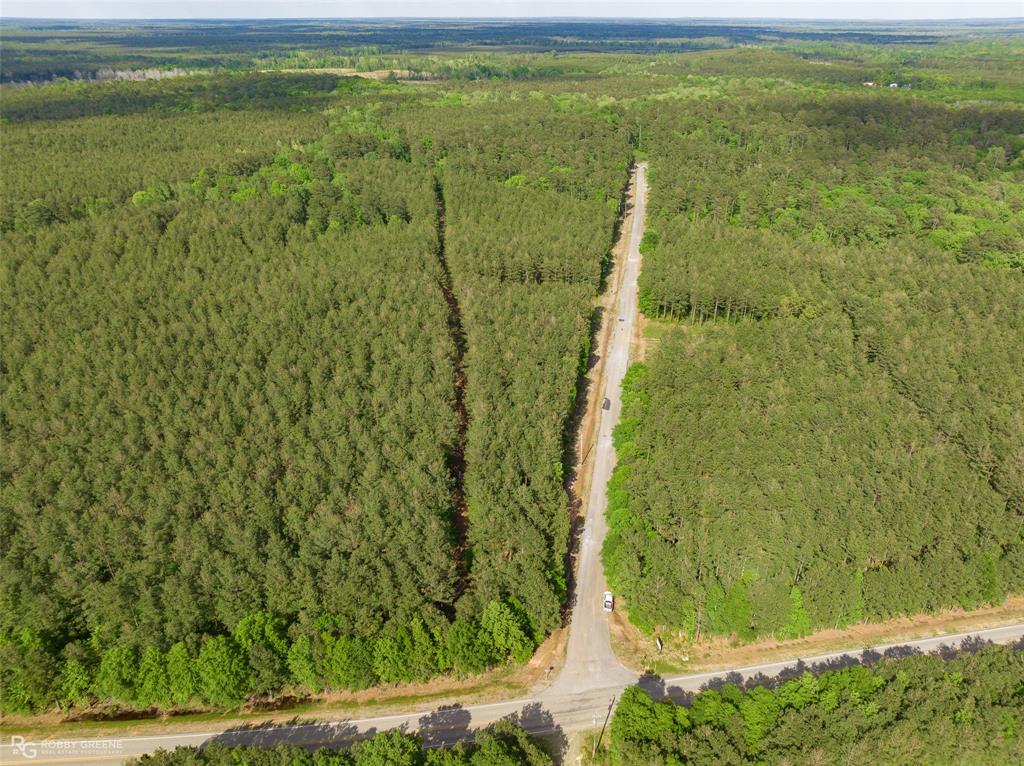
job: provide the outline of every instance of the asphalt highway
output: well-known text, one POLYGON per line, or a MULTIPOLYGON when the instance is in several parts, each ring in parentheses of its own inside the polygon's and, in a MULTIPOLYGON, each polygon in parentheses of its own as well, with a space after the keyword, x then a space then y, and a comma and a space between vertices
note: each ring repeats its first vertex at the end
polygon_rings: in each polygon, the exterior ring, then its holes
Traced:
POLYGON ((560 736, 601 726, 619 695, 628 685, 638 682, 653 693, 662 693, 677 699, 720 682, 742 680, 785 673, 796 674, 807 668, 841 666, 887 653, 928 652, 958 645, 967 639, 1006 643, 1024 640, 1024 623, 1009 626, 812 656, 739 668, 662 678, 630 676, 625 682, 604 682, 599 671, 593 681, 578 691, 560 691, 557 682, 534 698, 350 720, 328 721, 261 728, 244 728, 99 740, 13 741, 8 734, 0 748, 0 763, 75 764, 82 766, 109 766, 142 754, 183 745, 201 746, 210 742, 272 746, 285 743, 309 747, 346 745, 356 739, 385 729, 402 728, 419 730, 429 745, 438 746, 470 737, 472 731, 508 716, 515 716, 527 730, 537 735, 560 736))

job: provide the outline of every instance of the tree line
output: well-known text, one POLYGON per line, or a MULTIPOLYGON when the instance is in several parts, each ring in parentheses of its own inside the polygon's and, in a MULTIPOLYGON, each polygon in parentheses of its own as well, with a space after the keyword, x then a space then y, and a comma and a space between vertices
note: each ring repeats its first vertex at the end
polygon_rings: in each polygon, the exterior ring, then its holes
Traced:
POLYGON ((131 763, 136 766, 231 766, 242 763, 252 766, 553 766, 554 761, 520 726, 508 720, 502 720, 476 733, 475 741, 469 744, 459 743, 451 747, 427 748, 422 735, 392 729, 380 732, 345 749, 321 748, 313 752, 296 746, 281 745, 274 748, 251 746, 232 746, 214 743, 201 748, 181 747, 169 752, 161 751, 135 759, 131 763))
POLYGON ((179 640, 165 649, 154 643, 105 642, 99 632, 63 647, 60 661, 44 637, 26 628, 0 647, 10 671, 3 685, 5 711, 22 713, 57 705, 60 709, 83 708, 100 701, 140 709, 187 710, 199 705, 234 708, 249 699, 275 694, 285 690, 308 696, 328 690, 358 691, 374 685, 421 682, 443 673, 463 677, 479 673, 510 658, 522 663, 530 657, 535 646, 508 605, 491 601, 477 620, 458 618, 429 627, 417 616, 407 624, 390 625, 380 637, 362 637, 350 634, 341 615, 322 615, 311 627, 265 612, 251 612, 238 621, 230 633, 209 635, 201 641, 179 640))
POLYGON ((654 700, 636 685, 627 690, 618 703, 610 726, 610 745, 602 760, 615 766, 650 764, 796 764, 828 763, 909 765, 923 763, 1002 764, 1016 762, 1024 755, 1024 654, 1021 647, 989 646, 949 658, 934 654, 880 659, 873 663, 773 680, 768 683, 728 684, 699 692, 684 707, 668 700, 654 700))

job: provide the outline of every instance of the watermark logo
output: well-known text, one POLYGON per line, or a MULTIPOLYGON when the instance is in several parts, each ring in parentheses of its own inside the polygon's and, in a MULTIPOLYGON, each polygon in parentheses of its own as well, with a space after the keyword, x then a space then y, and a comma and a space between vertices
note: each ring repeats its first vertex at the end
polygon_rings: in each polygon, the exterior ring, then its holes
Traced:
POLYGON ((12 755, 28 760, 34 759, 40 756, 47 757, 60 755, 69 756, 84 756, 102 754, 120 754, 123 749, 123 742, 117 739, 103 740, 48 740, 36 742, 29 741, 23 736, 13 734, 10 738, 10 747, 12 755))
POLYGON ((17 735, 11 735, 11 750, 20 754, 22 758, 33 759, 38 755, 38 751, 34 743, 27 742, 25 737, 17 735))

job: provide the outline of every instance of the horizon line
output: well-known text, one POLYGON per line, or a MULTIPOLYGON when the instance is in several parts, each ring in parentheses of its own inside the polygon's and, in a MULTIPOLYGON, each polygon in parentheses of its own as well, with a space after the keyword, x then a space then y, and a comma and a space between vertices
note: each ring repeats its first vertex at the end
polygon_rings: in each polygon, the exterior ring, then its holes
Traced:
POLYGON ((132 21, 161 22, 244 21, 254 22, 265 21, 408 21, 413 22, 436 21, 456 22, 499 21, 521 22, 528 21, 551 21, 556 20, 610 22, 622 21, 669 22, 693 21, 708 22, 713 21, 812 22, 903 23, 933 22, 937 23, 970 22, 1024 22, 1024 16, 904 17, 894 18, 837 16, 833 17, 803 16, 586 16, 579 15, 481 16, 448 15, 438 16, 407 16, 403 15, 373 16, 196 16, 170 17, 118 16, 6 16, 0 13, 0 22, 11 21, 66 21, 70 22, 91 21, 117 22, 132 21))

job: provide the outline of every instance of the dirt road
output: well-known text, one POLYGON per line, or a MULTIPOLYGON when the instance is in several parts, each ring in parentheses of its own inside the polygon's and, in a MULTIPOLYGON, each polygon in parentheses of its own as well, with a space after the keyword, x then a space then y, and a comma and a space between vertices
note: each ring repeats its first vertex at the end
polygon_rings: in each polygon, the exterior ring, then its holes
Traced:
POLYGON ((625 261, 620 271, 616 300, 607 320, 612 323, 604 351, 603 368, 595 403, 598 408, 598 419, 584 529, 581 536, 576 577, 576 599, 572 611, 565 663, 559 676, 543 696, 557 696, 577 693, 587 689, 629 682, 635 676, 620 664, 611 647, 607 613, 603 611, 602 596, 606 589, 601 552, 606 533, 607 485, 616 462, 611 433, 619 420, 621 409, 621 385, 629 363, 629 351, 636 316, 637 284, 640 262, 639 244, 643 235, 646 195, 646 165, 642 163, 636 167, 634 182, 634 204, 625 261))

